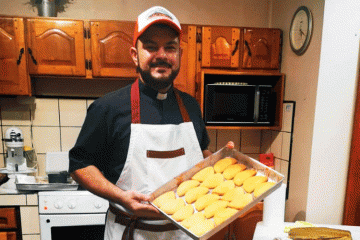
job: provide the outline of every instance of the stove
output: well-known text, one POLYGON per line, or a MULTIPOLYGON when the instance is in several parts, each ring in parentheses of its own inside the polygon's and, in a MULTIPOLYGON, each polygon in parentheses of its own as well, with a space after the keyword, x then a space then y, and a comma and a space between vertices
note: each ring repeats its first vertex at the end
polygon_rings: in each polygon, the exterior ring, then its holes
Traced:
POLYGON ((104 234, 106 214, 110 203, 108 201, 85 190, 78 190, 76 191, 41 191, 38 193, 39 201, 39 210, 40 224, 41 240, 74 239, 84 240, 87 239, 99 240, 104 238, 104 234))

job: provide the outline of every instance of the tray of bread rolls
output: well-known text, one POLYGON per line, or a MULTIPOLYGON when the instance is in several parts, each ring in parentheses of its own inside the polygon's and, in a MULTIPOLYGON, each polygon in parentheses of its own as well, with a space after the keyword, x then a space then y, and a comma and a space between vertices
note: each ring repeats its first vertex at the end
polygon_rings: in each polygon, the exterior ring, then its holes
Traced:
POLYGON ((199 162, 195 166, 179 175, 151 193, 150 204, 156 208, 168 219, 193 239, 208 239, 242 215, 273 192, 280 187, 284 179, 283 175, 252 158, 236 150, 232 142, 230 142, 217 152, 199 162))

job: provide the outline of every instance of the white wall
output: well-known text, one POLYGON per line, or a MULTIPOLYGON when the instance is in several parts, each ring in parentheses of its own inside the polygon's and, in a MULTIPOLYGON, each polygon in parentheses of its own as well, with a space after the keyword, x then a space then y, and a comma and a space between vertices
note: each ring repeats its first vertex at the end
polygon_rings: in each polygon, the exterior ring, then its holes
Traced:
POLYGON ((360 9, 360 0, 345 0, 341 1, 327 0, 325 5, 323 30, 320 65, 317 91, 312 149, 309 179, 309 187, 307 199, 307 220, 316 223, 342 224, 344 197, 346 189, 347 173, 351 139, 353 118, 357 84, 359 76, 358 69, 359 63, 360 9))

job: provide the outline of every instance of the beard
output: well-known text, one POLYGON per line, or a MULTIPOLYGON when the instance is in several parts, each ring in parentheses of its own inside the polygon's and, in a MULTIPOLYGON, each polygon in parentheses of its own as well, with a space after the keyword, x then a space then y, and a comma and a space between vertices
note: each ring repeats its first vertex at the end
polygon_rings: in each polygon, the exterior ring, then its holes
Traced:
POLYGON ((158 66, 165 66, 171 68, 171 65, 165 62, 158 62, 150 64, 150 68, 149 70, 144 70, 139 66, 137 66, 137 71, 140 75, 145 84, 156 90, 158 90, 166 88, 171 85, 177 76, 179 72, 179 68, 174 70, 173 69, 171 73, 168 77, 154 78, 151 74, 151 68, 158 66))

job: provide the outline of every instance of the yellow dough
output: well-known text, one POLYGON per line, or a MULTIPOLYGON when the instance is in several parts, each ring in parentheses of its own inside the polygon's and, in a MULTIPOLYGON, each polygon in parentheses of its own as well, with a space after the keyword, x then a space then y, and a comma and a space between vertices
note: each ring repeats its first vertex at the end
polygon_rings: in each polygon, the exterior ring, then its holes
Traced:
POLYGON ((197 212, 195 213, 181 222, 180 224, 186 228, 188 229, 193 225, 200 221, 201 220, 205 220, 205 216, 203 212, 197 212))
POLYGON ((224 178, 222 174, 221 173, 217 173, 212 175, 211 175, 206 178, 201 184, 200 186, 205 187, 212 189, 215 188, 221 184, 224 180, 224 178))
POLYGON ((196 187, 191 189, 185 193, 185 201, 190 204, 194 202, 200 197, 208 193, 209 189, 205 187, 199 186, 201 187, 196 187))
POLYGON ((160 208, 160 210, 161 210, 167 214, 171 215, 173 214, 182 208, 185 204, 184 200, 181 198, 177 198, 175 199, 170 199, 163 204, 160 208))
POLYGON ((237 160, 235 158, 229 157, 225 157, 227 158, 224 158, 220 160, 214 164, 214 169, 216 173, 221 173, 230 165, 237 163, 237 160))
POLYGON ((265 192, 273 186, 275 185, 275 182, 264 182, 256 186, 256 188, 254 190, 254 196, 255 198, 259 196, 265 192))
POLYGON ((153 202, 153 204, 159 208, 164 204, 162 203, 164 203, 170 199, 175 199, 175 192, 171 191, 167 192, 163 194, 156 198, 153 202))
POLYGON ((197 211, 201 211, 207 207, 207 206, 216 201, 220 199, 220 196, 215 194, 207 194, 202 196, 197 199, 194 205, 197 211))
POLYGON ((226 219, 230 218, 230 217, 238 212, 238 210, 231 208, 225 208, 225 209, 216 213, 213 219, 215 223, 217 226, 224 222, 226 219))
POLYGON ((234 189, 235 187, 235 182, 234 184, 233 180, 227 180, 229 181, 225 181, 221 183, 220 184, 220 185, 215 188, 212 192, 213 193, 220 195, 224 195, 226 193, 230 190, 234 189))
POLYGON ((177 189, 177 193, 180 197, 184 195, 185 195, 186 192, 191 189, 198 186, 200 183, 199 181, 195 180, 188 180, 183 182, 182 182, 177 189))
POLYGON ((246 179, 256 175, 257 171, 254 169, 247 169, 249 170, 245 170, 240 172, 236 174, 233 180, 234 180, 234 182, 237 186, 241 186, 246 179))
POLYGON ((238 187, 235 188, 231 190, 230 190, 222 196, 222 200, 228 201, 230 202, 237 198, 238 198, 245 194, 244 190, 242 188, 238 187))
POLYGON ((204 213, 206 218, 212 218, 216 213, 216 212, 220 211, 228 206, 229 202, 221 200, 219 200, 211 204, 204 209, 204 213))
POLYGON ((210 175, 214 174, 214 168, 212 166, 208 166, 210 167, 207 167, 201 170, 192 176, 193 181, 194 180, 198 180, 196 181, 202 182, 210 175))
POLYGON ((241 210, 248 204, 253 200, 252 195, 250 193, 246 193, 239 198, 237 198, 230 202, 228 206, 236 209, 241 210))
POLYGON ((182 221, 189 217, 194 213, 194 209, 192 205, 190 204, 188 205, 186 205, 177 211, 172 215, 172 218, 176 221, 182 221))
POLYGON ((244 181, 243 186, 244 190, 249 193, 252 193, 257 186, 262 183, 267 182, 268 178, 265 176, 254 176, 249 178, 244 181))
POLYGON ((202 219, 204 220, 200 220, 194 224, 189 228, 189 232, 190 231, 194 234, 198 236, 201 236, 215 227, 214 222, 212 220, 208 219, 202 219))
POLYGON ((243 164, 233 164, 235 165, 231 165, 226 168, 223 172, 223 177, 224 175, 225 179, 230 180, 234 178, 236 174, 246 169, 246 166, 243 164))

